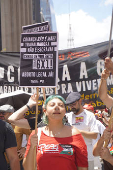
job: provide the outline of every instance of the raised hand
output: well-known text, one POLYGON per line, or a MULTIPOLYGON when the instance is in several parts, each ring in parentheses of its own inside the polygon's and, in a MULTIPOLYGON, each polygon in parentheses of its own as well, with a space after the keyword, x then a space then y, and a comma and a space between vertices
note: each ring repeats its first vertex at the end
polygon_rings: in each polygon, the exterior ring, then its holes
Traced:
POLYGON ((33 94, 30 98, 27 104, 31 107, 36 105, 36 100, 39 99, 39 94, 37 97, 37 94, 33 94))
POLYGON ((17 150, 19 158, 23 158, 26 150, 25 147, 21 147, 18 151, 17 150))
POLYGON ((105 69, 102 71, 101 78, 102 79, 107 79, 108 78, 110 74, 109 70, 105 69))
POLYGON ((112 60, 108 57, 106 57, 105 60, 105 67, 107 70, 111 72, 112 75, 113 73, 113 64, 112 60))

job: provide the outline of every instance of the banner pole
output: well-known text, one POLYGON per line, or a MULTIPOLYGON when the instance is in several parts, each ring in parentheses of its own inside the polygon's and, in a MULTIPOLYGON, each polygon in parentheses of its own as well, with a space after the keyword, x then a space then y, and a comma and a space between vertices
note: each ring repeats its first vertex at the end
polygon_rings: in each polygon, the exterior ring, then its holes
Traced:
POLYGON ((56 86, 55 88, 55 95, 56 93, 56 86))
POLYGON ((46 99, 45 91, 45 88, 43 88, 43 93, 44 103, 46 99))
MULTIPOLYGON (((37 134, 37 129, 38 115, 38 100, 39 92, 39 88, 37 86, 37 92, 36 96, 37 94, 36 101, 36 108, 35 121, 35 134, 37 134)), ((34 170, 36 170, 36 148, 38 147, 35 147, 34 152, 34 170)))
POLYGON ((39 92, 39 88, 37 86, 37 91, 36 104, 36 110, 35 123, 35 134, 37 134, 37 127, 38 115, 38 98, 39 92))
POLYGON ((112 33, 113 21, 113 6, 112 8, 112 12, 111 25, 110 30, 109 43, 108 50, 107 57, 110 57, 111 47, 111 43, 112 33))
MULTIPOLYGON (((109 43, 107 57, 111 58, 110 57, 111 47, 111 40, 112 34, 113 20, 113 5, 112 8, 112 14, 111 23, 110 32, 109 43)), ((110 129, 113 122, 113 108, 112 106, 111 113, 111 114, 108 126, 110 129)), ((104 147, 107 147, 109 142, 110 141, 106 140, 104 142, 104 147)))

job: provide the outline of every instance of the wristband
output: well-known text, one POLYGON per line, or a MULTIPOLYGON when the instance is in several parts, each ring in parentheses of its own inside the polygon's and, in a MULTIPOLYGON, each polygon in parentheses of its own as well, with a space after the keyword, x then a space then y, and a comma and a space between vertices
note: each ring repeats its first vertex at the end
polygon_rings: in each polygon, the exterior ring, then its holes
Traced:
POLYGON ((32 109, 30 108, 29 105, 26 104, 26 105, 29 111, 30 110, 32 109))

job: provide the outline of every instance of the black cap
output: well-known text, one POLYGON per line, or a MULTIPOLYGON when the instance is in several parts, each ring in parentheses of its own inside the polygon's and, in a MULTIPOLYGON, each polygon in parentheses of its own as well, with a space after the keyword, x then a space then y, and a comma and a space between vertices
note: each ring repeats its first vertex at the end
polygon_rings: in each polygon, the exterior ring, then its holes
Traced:
POLYGON ((72 92, 67 96, 66 101, 66 105, 70 104, 75 102, 81 98, 81 94, 78 92, 72 92))

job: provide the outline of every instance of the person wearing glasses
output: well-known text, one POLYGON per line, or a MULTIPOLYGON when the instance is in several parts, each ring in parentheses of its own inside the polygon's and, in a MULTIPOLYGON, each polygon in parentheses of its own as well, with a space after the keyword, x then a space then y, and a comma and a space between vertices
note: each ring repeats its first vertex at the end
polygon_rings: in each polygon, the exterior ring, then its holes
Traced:
POLYGON ((93 139, 96 139, 98 134, 99 133, 97 124, 96 123, 96 119, 93 113, 85 109, 83 109, 81 97, 81 94, 78 92, 71 92, 67 97, 66 101, 66 105, 71 109, 71 112, 66 114, 66 118, 68 119, 69 124, 78 128, 82 135, 84 139, 87 146, 88 156, 88 170, 94 170, 94 157, 92 152, 93 150, 93 139))

